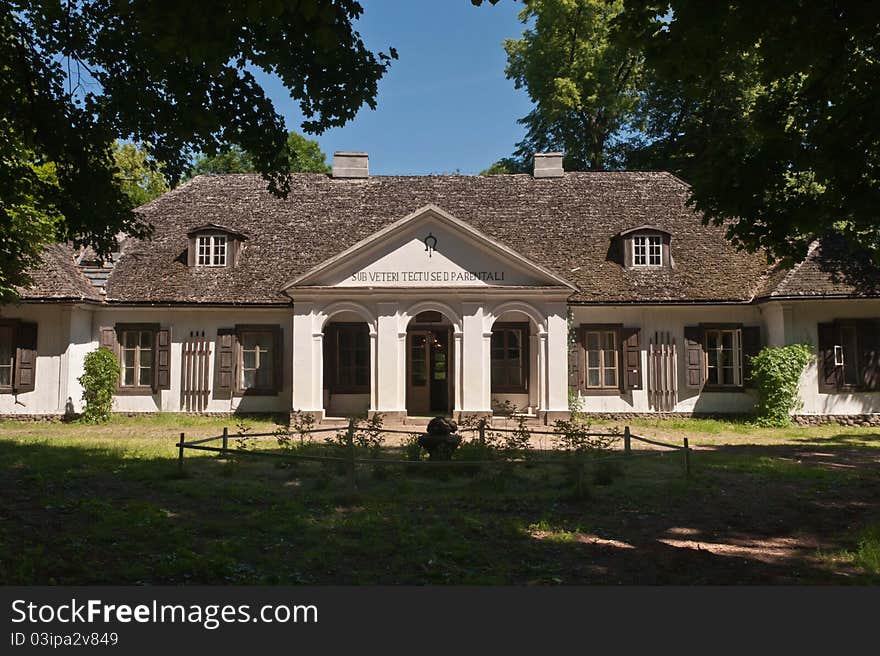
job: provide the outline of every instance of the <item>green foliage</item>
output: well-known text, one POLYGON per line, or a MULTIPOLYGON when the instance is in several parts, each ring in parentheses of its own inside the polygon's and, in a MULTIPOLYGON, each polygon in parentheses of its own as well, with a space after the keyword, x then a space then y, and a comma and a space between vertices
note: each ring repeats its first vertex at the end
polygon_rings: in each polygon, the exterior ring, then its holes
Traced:
POLYGON ((511 157, 505 157, 495 162, 486 169, 480 172, 479 175, 483 176, 509 174, 529 173, 528 163, 524 160, 511 157))
POLYGON ((594 453, 609 451, 620 439, 618 427, 612 427, 606 434, 592 431, 591 423, 584 413, 576 411, 571 413, 570 419, 559 419, 554 422, 554 430, 557 434, 557 446, 560 450, 574 454, 594 453))
POLYGON ((366 450, 371 458, 378 458, 385 440, 382 430, 385 416, 381 413, 375 413, 364 423, 360 420, 357 421, 355 433, 353 439, 355 445, 366 450))
POLYGON ((870 246, 880 261, 880 233, 875 210, 880 189, 877 164, 880 159, 880 129, 874 108, 880 105, 880 88, 870 81, 878 78, 875 52, 880 44, 880 5, 873 3, 850 12, 827 3, 800 3, 795 12, 787 3, 758 3, 747 0, 712 4, 695 0, 671 0, 660 12, 650 0, 628 0, 618 23, 617 39, 645 56, 645 148, 634 162, 637 166, 673 170, 692 186, 691 203, 713 223, 727 226, 730 238, 749 250, 766 249, 771 256, 795 262, 804 258, 813 239, 840 232, 851 242, 870 246))
POLYGON ((798 409, 800 402, 797 394, 800 377, 804 369, 813 357, 811 347, 804 344, 794 344, 783 347, 766 347, 757 355, 751 359, 751 376, 757 387, 759 398, 756 408, 758 425, 769 427, 783 427, 791 424, 790 413, 798 409))
POLYGON ((367 49, 354 25, 364 10, 356 0, 311 0, 307 2, 267 2, 248 0, 216 6, 214 2, 80 2, 61 4, 54 0, 7 0, 0 11, 0 95, 4 99, 0 132, 0 295, 13 298, 28 269, 37 263, 42 243, 55 241, 92 246, 100 256, 112 252, 120 231, 134 236, 148 236, 150 228, 129 209, 136 200, 121 187, 112 147, 116 139, 150 144, 149 162, 154 172, 159 161, 170 185, 176 184, 188 166, 192 152, 214 154, 232 142, 249 153, 255 170, 264 175, 273 194, 286 195, 292 166, 285 122, 258 82, 254 69, 278 77, 305 118, 300 127, 312 135, 346 124, 365 105, 376 109, 377 84, 396 55, 393 48, 377 54, 367 49), (38 173, 46 164, 54 167, 53 180, 42 179, 38 173))
POLYGON ((111 415, 113 400, 120 374, 120 366, 113 352, 105 347, 101 347, 89 353, 84 357, 83 373, 77 380, 83 388, 83 398, 85 405, 82 415, 82 421, 89 423, 100 423, 108 421, 111 415))
POLYGON ((880 575, 880 524, 875 523, 866 528, 859 537, 855 559, 858 565, 868 572, 875 575, 880 575))
POLYGON ((122 190, 129 200, 131 208, 138 207, 169 191, 169 185, 161 171, 161 166, 150 159, 148 148, 130 143, 123 143, 116 141, 113 146, 114 159, 117 170, 117 179, 122 190))
MULTIPOLYGON (((214 155, 202 155, 190 169, 187 174, 187 178, 200 174, 253 173, 257 172, 253 157, 241 147, 233 143, 226 146, 214 155)), ((321 150, 317 141, 308 139, 294 131, 290 131, 287 138, 287 153, 290 164, 290 172, 302 172, 329 173, 331 169, 326 162, 326 156, 321 150)))
POLYGON ((3 123, 0 123, 0 156, 5 164, 0 169, 0 188, 4 189, 0 203, 0 302, 15 299, 19 288, 30 282, 26 270, 38 265, 44 244, 55 239, 63 219, 57 204, 58 184, 54 163, 34 164, 33 155, 27 151, 9 135, 3 123))
POLYGON ((567 169, 625 168, 672 171, 690 184, 691 203, 707 222, 724 227, 736 246, 790 263, 803 260, 814 240, 840 234, 850 248, 837 263, 852 270, 851 278, 859 284, 865 277, 850 256, 860 253, 880 263, 880 227, 875 218, 880 189, 880 126, 874 110, 880 103, 875 52, 880 48, 880 5, 875 3, 846 12, 829 3, 800 3, 796 12, 786 3, 761 3, 748 0, 714 4, 698 0, 675 0, 661 5, 649 0, 526 0, 521 16, 527 27, 520 39, 506 41, 508 77, 528 92, 535 109, 521 120, 528 132, 514 154, 524 160, 536 151, 565 150, 567 169))
POLYGON ((407 461, 418 461, 422 459, 422 448, 418 441, 420 436, 420 433, 412 433, 406 437, 403 444, 403 450, 407 461))
POLYGON ((641 57, 630 48, 612 38, 613 23, 623 8, 623 0, 527 0, 519 18, 528 26, 519 40, 509 39, 504 44, 508 61, 506 72, 517 88, 525 88, 536 107, 520 121, 527 129, 526 139, 517 145, 515 155, 520 161, 529 160, 534 152, 565 151, 564 164, 568 170, 601 170, 619 166, 622 161, 623 136, 633 119, 640 100, 641 57))

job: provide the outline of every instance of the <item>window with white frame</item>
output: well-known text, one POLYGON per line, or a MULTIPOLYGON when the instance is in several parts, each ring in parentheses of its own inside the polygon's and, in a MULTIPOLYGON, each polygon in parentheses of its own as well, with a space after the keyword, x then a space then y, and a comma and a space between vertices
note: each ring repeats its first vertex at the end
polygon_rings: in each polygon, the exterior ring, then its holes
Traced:
POLYGON ((709 386, 728 387, 740 387, 743 383, 742 354, 742 346, 741 329, 713 329, 707 328, 704 332, 704 347, 707 357, 707 378, 705 383, 709 386))
POLYGON ((632 238, 632 265, 637 267, 654 266, 662 266, 662 237, 659 235, 637 235, 632 238))
POLYGON ((589 389, 615 389, 619 388, 618 367, 618 333, 616 329, 607 329, 605 330, 586 330, 584 334, 584 345, 586 353, 586 375, 585 386, 589 389))
POLYGON ((12 391, 13 386, 14 374, 15 338, 15 331, 13 326, 9 325, 0 325, 0 391, 12 391))
POLYGON ((121 329, 121 338, 120 387, 125 388, 140 388, 152 386, 154 373, 153 369, 154 359, 155 331, 151 329, 121 329))
POLYGON ((197 252, 196 264, 199 266, 223 267, 227 265, 227 236, 221 234, 199 235, 196 240, 197 252))
POLYGON ((252 390, 273 390, 275 386, 273 352, 275 344, 275 334, 270 330, 253 330, 249 329, 240 331, 240 368, 239 389, 243 391, 252 390))

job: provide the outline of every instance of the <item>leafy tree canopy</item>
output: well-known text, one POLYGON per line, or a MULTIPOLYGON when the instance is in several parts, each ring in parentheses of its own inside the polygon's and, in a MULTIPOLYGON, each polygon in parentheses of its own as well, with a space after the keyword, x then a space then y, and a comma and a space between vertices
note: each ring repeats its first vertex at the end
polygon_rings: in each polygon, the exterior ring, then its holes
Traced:
POLYGON ((622 9, 622 0, 528 0, 519 16, 522 22, 530 25, 519 40, 507 40, 504 45, 508 57, 507 76, 513 79, 517 88, 525 88, 535 105, 534 109, 520 121, 526 128, 526 138, 516 147, 515 156, 523 161, 536 152, 564 150, 566 167, 575 170, 599 170, 619 166, 622 162, 622 136, 638 105, 641 74, 640 58, 611 37, 612 23, 622 9))
POLYGON ((526 0, 521 17, 528 25, 521 39, 506 42, 509 78, 527 90, 536 108, 522 120, 528 132, 513 154, 521 160, 538 150, 565 150, 567 169, 625 168, 673 171, 691 184, 691 202, 707 221, 728 226, 728 236, 739 246, 790 262, 805 258, 810 243, 830 233, 843 234, 851 244, 869 247, 880 262, 880 114, 880 62, 880 3, 816 3, 805 0, 783 3, 743 0, 721 3, 687 0, 656 2, 649 0, 526 0))
MULTIPOLYGON (((188 173, 188 177, 203 174, 236 173, 252 173, 257 172, 251 155, 236 144, 230 144, 227 148, 213 156, 201 155, 188 173)), ((317 141, 308 139, 296 132, 290 131, 287 138, 288 159, 291 167, 290 172, 302 172, 329 173, 331 169, 326 162, 326 156, 321 150, 317 141)))
POLYGON ((507 174, 528 173, 529 169, 527 161, 513 157, 505 157, 495 162, 486 169, 480 172, 480 176, 507 174))
POLYGON ((135 208, 148 202, 168 191, 170 187, 159 166, 150 162, 148 149, 131 143, 122 143, 118 141, 114 143, 113 151, 114 160, 117 171, 117 178, 124 194, 128 197, 131 208, 135 208))
POLYGON ((352 23, 363 11, 356 0, 310 0, 301 2, 136 0, 122 3, 111 0, 65 3, 54 0, 0 0, 0 93, 4 99, 0 131, 0 294, 5 296, 25 279, 24 271, 37 262, 42 243, 51 239, 91 245, 100 253, 110 252, 119 231, 142 236, 150 231, 130 211, 132 201, 120 185, 112 147, 117 138, 150 144, 149 162, 162 162, 162 174, 174 185, 188 166, 192 151, 213 155, 232 142, 247 151, 272 191, 283 195, 288 190, 290 165, 285 124, 251 72, 256 67, 279 78, 306 117, 302 129, 314 133, 346 123, 365 104, 374 109, 378 82, 397 52, 369 52, 352 23))
POLYGON ((880 202, 880 61, 880 3, 818 3, 805 0, 781 3, 741 0, 722 3, 681 0, 659 3, 643 0, 625 0, 617 40, 644 55, 647 72, 663 95, 646 107, 650 147, 644 164, 674 169, 692 185, 692 203, 715 223, 728 222, 734 242, 752 250, 764 248, 773 256, 800 261, 813 240, 830 232, 842 232, 852 243, 871 246, 880 262, 880 223, 877 219, 880 202))

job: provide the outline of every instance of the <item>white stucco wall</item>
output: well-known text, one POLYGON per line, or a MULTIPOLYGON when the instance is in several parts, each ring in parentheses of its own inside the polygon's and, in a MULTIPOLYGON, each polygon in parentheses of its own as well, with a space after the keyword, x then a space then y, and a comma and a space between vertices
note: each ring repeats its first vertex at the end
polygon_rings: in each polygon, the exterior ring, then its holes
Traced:
MULTIPOLYGON (((520 407, 559 413, 568 409, 567 308, 563 301, 519 288, 514 294, 499 290, 342 290, 296 303, 293 309, 197 308, 134 308, 25 303, 0 307, 0 316, 38 323, 38 348, 35 391, 18 395, 0 394, 0 414, 62 414, 69 397, 77 412, 82 408, 82 391, 77 381, 85 355, 97 347, 100 327, 120 323, 155 322, 172 328, 171 389, 154 394, 115 397, 115 410, 122 412, 180 411, 181 407, 181 344, 191 331, 204 332, 212 346, 208 378, 213 389, 214 344, 218 328, 260 323, 281 325, 284 333, 284 387, 276 396, 249 396, 226 399, 211 398, 207 412, 285 412, 295 409, 338 415, 356 414, 368 409, 386 413, 406 413, 406 333, 409 322, 419 311, 438 310, 448 318, 453 330, 454 409, 462 414, 488 412, 504 398, 520 407), (331 320, 364 320, 370 327, 371 363, 371 392, 367 395, 338 395, 331 401, 323 388, 323 328, 331 320), (491 394, 489 356, 492 325, 497 321, 528 321, 530 326, 530 381, 528 394, 491 394)), ((774 302, 758 305, 624 306, 572 306, 573 324, 613 323, 640 327, 643 389, 619 395, 580 395, 581 409, 590 412, 649 412, 647 389, 647 344, 655 331, 668 331, 677 341, 679 353, 679 396, 675 412, 718 413, 745 413, 753 409, 754 393, 692 391, 685 386, 683 338, 684 326, 715 322, 761 326, 763 344, 776 345, 801 342, 817 347, 816 324, 836 319, 880 317, 880 300, 828 300, 774 302)), ((880 393, 820 394, 818 388, 816 361, 803 374, 800 387, 803 414, 859 414, 880 412, 880 393)))
POLYGON ((237 324, 272 324, 281 326, 284 334, 283 375, 283 389, 275 396, 246 396, 227 399, 215 398, 212 392, 206 412, 286 412, 290 409, 291 351, 291 313, 290 309, 226 308, 127 308, 115 307, 100 309, 94 313, 92 328, 96 343, 101 326, 112 326, 118 323, 153 322, 172 329, 170 389, 137 396, 117 395, 114 400, 114 410, 120 412, 135 412, 180 411, 182 407, 182 386, 181 371, 182 345, 192 332, 203 332, 211 345, 208 376, 209 386, 213 390, 213 381, 217 328, 233 328, 237 324))
POLYGON ((762 340, 766 340, 768 331, 767 320, 757 305, 739 305, 637 306, 572 306, 572 321, 575 326, 582 324, 621 324, 625 327, 640 327, 642 389, 629 391, 619 395, 602 395, 579 392, 580 409, 586 412, 599 413, 635 412, 645 413, 654 411, 649 405, 647 386, 648 362, 648 342, 656 332, 667 332, 675 339, 678 355, 679 398, 673 412, 692 413, 746 413, 752 410, 755 398, 753 392, 716 392, 688 389, 686 385, 684 342, 684 327, 707 323, 738 323, 761 326, 762 340))
MULTIPOLYGON (((797 300, 772 303, 767 311, 784 315, 787 319, 785 331, 787 343, 802 343, 811 345, 816 356, 818 340, 817 323, 830 322, 836 319, 880 318, 880 299, 841 300, 828 299, 819 301, 809 300, 797 300)), ((880 413, 880 392, 821 394, 818 389, 818 362, 815 357, 801 377, 799 395, 804 405, 799 412, 803 414, 859 414, 880 413)))
MULTIPOLYGON (((322 354, 324 329, 329 322, 357 317, 368 325, 371 337, 371 376, 370 411, 403 416, 407 412, 406 357, 407 328, 418 313, 431 310, 441 312, 452 331, 451 375, 453 380, 451 398, 454 413, 478 414, 491 412, 490 344, 492 327, 496 320, 529 322, 534 333, 530 351, 533 363, 530 393, 517 399, 519 407, 531 405, 542 411, 567 411, 566 334, 565 303, 557 299, 542 299, 535 291, 522 300, 511 300, 511 294, 502 290, 481 293, 482 301, 477 303, 470 295, 453 290, 440 290, 430 294, 424 290, 389 290, 313 292, 314 300, 295 300, 293 316, 294 364, 292 408, 319 414, 340 414, 344 409, 364 402, 364 397, 336 395, 331 400, 323 388, 322 354)), ((525 293, 519 289, 515 295, 522 297, 525 293)))
POLYGON ((91 339, 90 309, 64 304, 48 303, 44 304, 23 303, 0 306, 0 317, 37 323, 37 352, 34 391, 17 395, 0 393, 0 414, 42 415, 47 414, 63 414, 68 396, 76 402, 81 398, 81 390, 75 379, 82 373, 82 357, 91 339))

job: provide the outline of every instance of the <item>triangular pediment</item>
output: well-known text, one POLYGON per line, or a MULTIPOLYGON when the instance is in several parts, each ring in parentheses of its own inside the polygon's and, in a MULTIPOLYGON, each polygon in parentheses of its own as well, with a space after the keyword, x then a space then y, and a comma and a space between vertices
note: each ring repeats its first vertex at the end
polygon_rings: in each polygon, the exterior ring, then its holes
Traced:
POLYGON ((331 258, 286 285, 282 289, 309 287, 377 288, 458 287, 470 288, 524 286, 567 288, 574 290, 574 285, 434 205, 427 205, 331 258))

